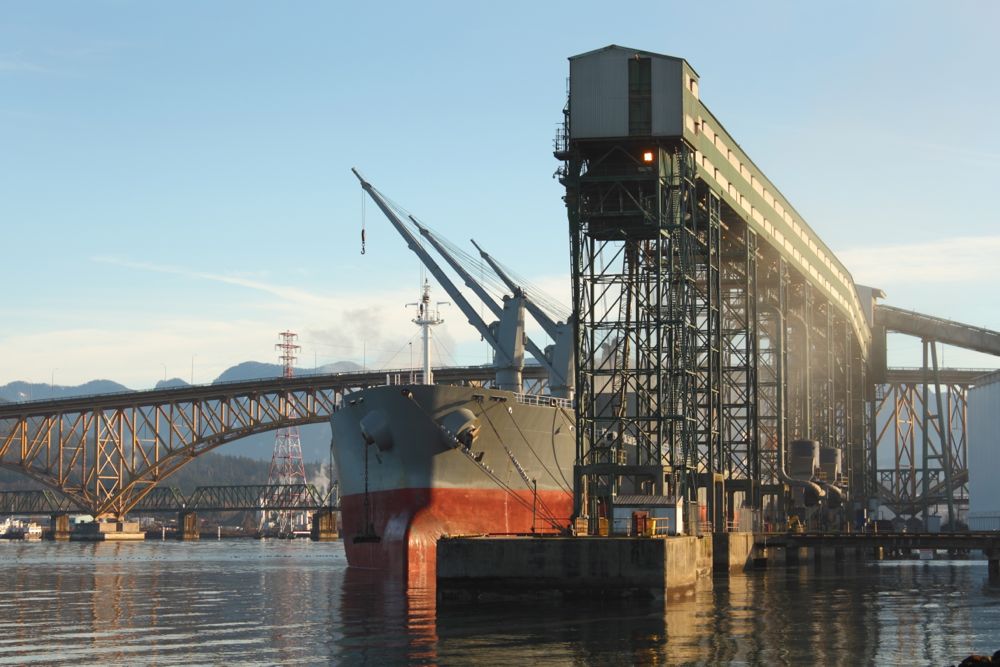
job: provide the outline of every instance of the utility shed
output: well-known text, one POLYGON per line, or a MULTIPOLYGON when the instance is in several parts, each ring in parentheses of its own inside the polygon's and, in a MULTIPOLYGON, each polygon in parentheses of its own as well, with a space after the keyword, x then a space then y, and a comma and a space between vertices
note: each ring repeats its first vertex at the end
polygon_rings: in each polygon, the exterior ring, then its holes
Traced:
POLYGON ((968 524, 971 530, 1000 530, 1000 452, 1000 372, 996 372, 979 379, 969 393, 967 422, 968 432, 969 506, 968 524))
POLYGON ((697 100, 698 75, 684 59, 611 45, 570 58, 570 135, 572 139, 603 138, 638 136, 679 136, 683 135, 685 114, 694 115, 692 100, 697 100))
POLYGON ((665 534, 676 535, 683 534, 684 530, 683 519, 683 498, 676 498, 671 496, 635 494, 636 495, 619 495, 614 500, 612 535, 632 535, 631 526, 633 512, 646 512, 650 518, 666 520, 665 534))

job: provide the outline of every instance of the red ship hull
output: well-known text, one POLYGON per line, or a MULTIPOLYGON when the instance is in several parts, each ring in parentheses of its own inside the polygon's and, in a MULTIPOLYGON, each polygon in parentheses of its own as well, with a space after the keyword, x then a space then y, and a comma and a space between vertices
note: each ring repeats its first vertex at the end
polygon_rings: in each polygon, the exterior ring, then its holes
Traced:
POLYGON ((352 566, 385 570, 391 575, 403 577, 408 587, 426 587, 434 585, 436 573, 436 548, 439 537, 457 535, 555 533, 568 525, 572 507, 572 496, 564 491, 538 491, 537 498, 529 491, 510 491, 499 489, 413 488, 369 493, 368 499, 372 528, 379 541, 363 541, 366 534, 366 514, 364 493, 341 497, 344 540, 348 561, 352 566))

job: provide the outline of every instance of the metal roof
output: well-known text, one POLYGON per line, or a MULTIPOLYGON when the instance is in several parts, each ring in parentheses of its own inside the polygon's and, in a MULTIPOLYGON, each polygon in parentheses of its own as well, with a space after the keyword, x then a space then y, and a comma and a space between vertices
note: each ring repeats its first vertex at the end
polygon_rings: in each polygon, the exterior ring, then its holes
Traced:
POLYGON ((685 63, 697 76, 697 73, 691 65, 686 59, 682 58, 641 49, 636 49, 614 44, 610 45, 572 56, 567 59, 573 60, 585 57, 602 52, 614 50, 624 51, 632 53, 672 60, 685 63))
POLYGON ((677 504, 677 500, 674 496, 651 495, 620 495, 615 497, 614 501, 614 505, 619 507, 624 506, 651 507, 675 507, 677 504))

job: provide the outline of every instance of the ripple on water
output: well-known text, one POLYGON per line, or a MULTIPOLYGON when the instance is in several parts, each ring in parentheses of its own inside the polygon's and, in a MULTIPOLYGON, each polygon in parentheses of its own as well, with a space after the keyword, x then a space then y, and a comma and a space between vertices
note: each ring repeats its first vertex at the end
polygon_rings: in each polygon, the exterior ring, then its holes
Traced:
POLYGON ((1000 622, 999 588, 987 586, 985 562, 889 563, 828 572, 809 567, 774 569, 700 585, 691 596, 669 604, 541 601, 528 604, 483 600, 475 603, 438 605, 434 591, 404 591, 378 574, 347 571, 341 544, 248 541, 190 543, 158 542, 123 545, 40 544, 0 550, 0 664, 125 664, 474 663, 518 662, 540 665, 574 663, 734 663, 756 665, 811 663, 850 664, 949 664, 974 651, 992 653, 1000 622))

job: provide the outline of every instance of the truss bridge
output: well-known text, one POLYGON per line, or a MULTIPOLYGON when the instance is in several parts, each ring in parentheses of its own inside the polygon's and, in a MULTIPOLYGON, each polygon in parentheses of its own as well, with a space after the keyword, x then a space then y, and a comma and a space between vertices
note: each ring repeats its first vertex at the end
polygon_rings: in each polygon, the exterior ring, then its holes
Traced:
MULTIPOLYGON (((344 395, 373 385, 410 382, 412 370, 361 372, 275 378, 209 385, 8 404, 0 404, 0 466, 20 472, 59 494, 41 492, 24 502, 47 503, 83 510, 97 517, 123 517, 146 499, 146 511, 157 496, 149 497, 157 485, 197 456, 243 437, 275 429, 324 422, 337 409, 344 395)), ((435 369, 437 382, 478 384, 493 381, 494 371, 489 366, 435 369)), ((190 498, 184 502, 209 503, 213 509, 248 509, 248 486, 237 492, 233 486, 226 502, 219 495, 190 498)), ((529 367, 525 375, 542 382, 540 373, 529 367)))
MULTIPOLYGON (((189 497, 176 487, 158 486, 152 489, 130 510, 135 513, 148 514, 162 513, 236 511, 268 511, 338 509, 335 487, 324 494, 311 484, 291 484, 287 485, 237 485, 197 487, 189 497)), ((0 515, 26 516, 33 515, 51 515, 89 512, 88 508, 75 504, 66 496, 51 490, 0 491, 0 515)))

